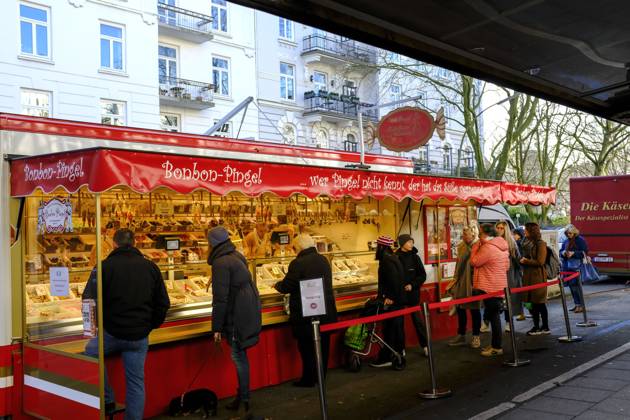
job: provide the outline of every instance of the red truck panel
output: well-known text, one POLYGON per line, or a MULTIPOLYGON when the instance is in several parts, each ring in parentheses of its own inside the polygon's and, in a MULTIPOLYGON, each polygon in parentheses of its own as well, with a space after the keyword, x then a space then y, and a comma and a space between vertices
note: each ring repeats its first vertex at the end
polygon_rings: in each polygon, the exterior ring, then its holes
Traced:
POLYGON ((611 274, 630 274, 630 175, 582 178, 570 178, 571 209, 571 221, 580 231, 588 243, 590 255, 594 264, 602 273, 611 274))

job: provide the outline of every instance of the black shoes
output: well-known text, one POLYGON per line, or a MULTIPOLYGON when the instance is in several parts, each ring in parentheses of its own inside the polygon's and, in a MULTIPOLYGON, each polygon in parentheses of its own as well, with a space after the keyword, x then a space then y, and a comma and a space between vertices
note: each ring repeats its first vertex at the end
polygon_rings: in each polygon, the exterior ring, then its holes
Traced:
POLYGON ((249 412, 249 401, 241 401, 240 398, 235 398, 232 402, 228 403, 225 407, 226 409, 234 411, 238 411, 241 406, 241 404, 245 412, 249 412))

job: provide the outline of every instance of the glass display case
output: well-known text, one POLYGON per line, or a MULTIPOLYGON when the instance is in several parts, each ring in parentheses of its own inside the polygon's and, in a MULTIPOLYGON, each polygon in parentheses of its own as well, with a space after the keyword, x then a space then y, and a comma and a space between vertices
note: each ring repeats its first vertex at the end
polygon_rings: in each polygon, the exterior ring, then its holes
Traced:
MULTIPOLYGON (((220 225, 225 226, 238 250, 245 254, 265 307, 283 307, 283 297, 272 286, 282 279, 296 254, 292 244, 295 235, 303 231, 312 235, 320 252, 331 262, 335 292, 338 297, 376 290, 377 264, 369 244, 381 233, 394 234, 396 205, 392 200, 332 200, 326 197, 311 199, 297 195, 285 199, 268 193, 254 199, 235 192, 225 196, 214 196, 206 192, 179 194, 162 188, 147 194, 137 194, 124 186, 101 193, 102 259, 113 249, 113 234, 119 228, 126 227, 135 231, 136 247, 160 268, 171 302, 167 321, 210 316, 212 305, 211 270, 206 261, 209 249, 206 238, 208 229, 220 225)), ((25 198, 24 213, 23 269, 27 331, 33 338, 78 333, 81 329, 81 295, 96 262, 95 196, 84 188, 72 195, 60 189, 47 195, 39 190, 25 198), (54 290, 53 277, 61 272, 67 274, 69 289, 60 293, 54 290)))

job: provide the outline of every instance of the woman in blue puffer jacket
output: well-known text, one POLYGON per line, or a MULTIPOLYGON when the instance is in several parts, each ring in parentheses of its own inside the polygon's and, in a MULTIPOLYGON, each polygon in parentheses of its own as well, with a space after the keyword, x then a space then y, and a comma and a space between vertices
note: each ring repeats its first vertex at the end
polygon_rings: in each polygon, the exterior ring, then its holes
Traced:
MULTIPOLYGON (((584 238, 579 234, 579 230, 574 225, 570 224, 565 229, 565 235, 567 238, 563 243, 560 250, 560 256, 562 260, 562 271, 568 271, 579 272, 581 263, 588 252, 588 247, 584 238)), ((564 283, 570 288, 575 306, 570 310, 577 313, 583 312, 583 296, 581 296, 577 278, 564 283)))

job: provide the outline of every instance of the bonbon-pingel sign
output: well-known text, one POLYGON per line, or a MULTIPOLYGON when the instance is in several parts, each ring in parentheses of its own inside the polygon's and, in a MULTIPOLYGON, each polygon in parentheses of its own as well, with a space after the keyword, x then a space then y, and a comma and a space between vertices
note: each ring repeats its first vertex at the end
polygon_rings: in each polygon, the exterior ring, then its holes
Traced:
POLYGON ((377 129, 377 136, 381 144, 388 149, 392 151, 399 152, 411 151, 426 144, 436 130, 440 138, 444 140, 445 121, 444 112, 442 108, 437 112, 435 119, 425 110, 415 107, 404 107, 395 110, 387 114, 380 122, 377 129))

